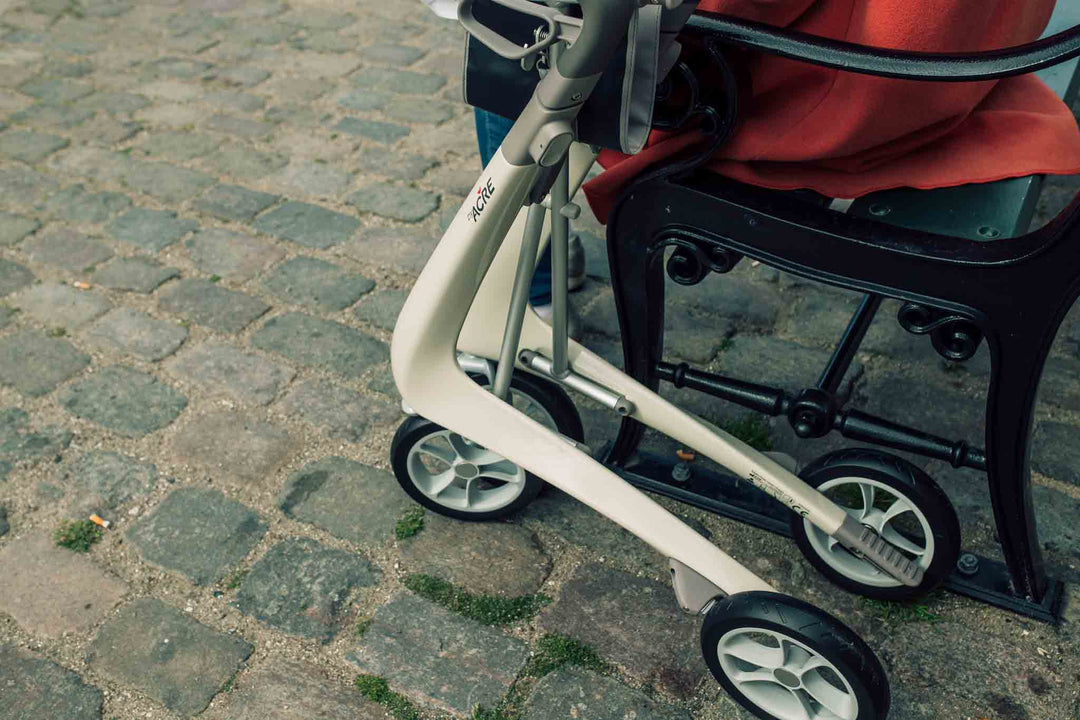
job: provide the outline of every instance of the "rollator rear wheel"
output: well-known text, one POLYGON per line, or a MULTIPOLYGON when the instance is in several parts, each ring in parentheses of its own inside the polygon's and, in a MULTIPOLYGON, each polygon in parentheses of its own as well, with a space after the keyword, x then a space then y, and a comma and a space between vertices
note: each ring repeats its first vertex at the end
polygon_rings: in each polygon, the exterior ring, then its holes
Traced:
MULTIPOLYGON (((542 480, 499 455, 446 428, 418 416, 407 418, 397 431, 391 444, 391 460, 394 473, 400 485, 417 502, 434 512, 457 519, 475 521, 490 520, 510 515, 522 509, 538 495, 544 484, 542 480)), ((584 432, 576 408, 563 390, 554 384, 524 373, 514 373, 509 396, 514 407, 543 425, 579 442, 584 442, 584 432)))
POLYGON ((874 599, 903 600, 922 596, 940 584, 954 569, 960 550, 960 525, 955 511, 944 491, 921 469, 901 458, 877 450, 853 449, 828 454, 815 461, 800 473, 802 479, 840 505, 861 524, 871 527, 924 569, 923 582, 917 588, 904 585, 865 560, 853 554, 803 517, 793 515, 791 527, 795 541, 810 563, 833 582, 851 591, 874 599))
POLYGON ((890 706, 890 690, 883 668, 871 649, 850 629, 824 611, 797 599, 775 593, 755 591, 733 595, 718 601, 707 614, 701 630, 702 652, 711 672, 732 698, 757 717, 767 720, 885 720, 890 706))

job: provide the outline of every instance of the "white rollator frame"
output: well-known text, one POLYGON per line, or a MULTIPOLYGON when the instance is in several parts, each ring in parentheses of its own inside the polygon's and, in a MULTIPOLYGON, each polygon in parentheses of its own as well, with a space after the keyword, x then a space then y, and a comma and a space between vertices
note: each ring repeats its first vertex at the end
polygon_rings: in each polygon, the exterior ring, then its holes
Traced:
MULTIPOLYGON (((619 33, 590 31, 589 4, 583 3, 585 22, 521 0, 499 1, 548 20, 552 32, 527 52, 550 46, 554 61, 531 102, 481 176, 420 275, 398 319, 392 343, 392 374, 409 409, 508 459, 605 515, 670 559, 677 597, 684 610, 699 612, 718 596, 773 588, 570 441, 516 410, 504 400, 513 366, 584 393, 698 451, 772 496, 906 585, 918 585, 922 570, 840 507, 777 462, 729 434, 666 401, 566 336, 566 261, 569 218, 579 210, 569 202, 596 158, 591 149, 573 142, 572 123, 619 41, 619 33), (549 227, 553 240, 553 327, 525 308, 525 298, 542 237, 549 227), (493 392, 474 383, 459 365, 459 352, 499 363, 493 392), (555 55, 566 38, 574 41, 573 47, 555 55)), ((459 0, 459 16, 467 29, 495 50, 510 57, 527 54, 477 23, 469 11, 473 0, 459 0)), ((611 0, 597 5, 596 12, 628 20, 637 5, 633 0, 611 0)))

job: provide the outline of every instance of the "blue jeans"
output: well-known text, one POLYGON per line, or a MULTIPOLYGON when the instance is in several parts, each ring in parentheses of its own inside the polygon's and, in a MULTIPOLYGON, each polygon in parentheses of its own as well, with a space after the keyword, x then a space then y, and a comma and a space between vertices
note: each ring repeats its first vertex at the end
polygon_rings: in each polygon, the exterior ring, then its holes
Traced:
MULTIPOLYGON (((513 125, 513 121, 492 113, 475 108, 475 122, 480 155, 484 166, 488 164, 513 125)), ((530 303, 535 306, 549 305, 552 301, 551 247, 549 243, 542 254, 533 276, 530 292, 530 303)))

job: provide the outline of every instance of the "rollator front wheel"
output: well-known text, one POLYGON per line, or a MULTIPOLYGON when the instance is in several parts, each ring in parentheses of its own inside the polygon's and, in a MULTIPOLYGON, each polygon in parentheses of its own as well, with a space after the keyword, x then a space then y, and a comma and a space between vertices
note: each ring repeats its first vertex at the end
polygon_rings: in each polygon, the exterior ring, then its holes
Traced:
POLYGON ((916 587, 907 586, 850 551, 804 518, 793 515, 791 527, 795 542, 811 564, 834 583, 860 595, 880 600, 906 600, 924 595, 941 583, 954 569, 960 550, 960 525, 955 510, 944 492, 925 472, 906 460, 883 452, 867 449, 851 449, 828 454, 811 463, 801 474, 802 479, 842 507, 860 523, 871 528, 924 569, 924 580, 916 587))
POLYGON ((711 672, 732 698, 757 717, 767 720, 885 720, 890 706, 890 689, 883 668, 871 649, 850 629, 827 613, 802 601, 781 594, 755 591, 733 595, 718 601, 707 614, 701 630, 702 652, 711 672))
MULTIPOLYGON (((501 456, 474 443, 461 435, 418 416, 408 418, 398 429, 391 444, 391 461, 395 476, 401 486, 414 500, 434 512, 457 519, 475 521, 491 520, 510 515, 522 509, 538 495, 544 484, 542 480, 501 456)), ((575 406, 563 390, 554 384, 524 373, 514 373, 511 383, 509 400, 515 408, 545 426, 578 442, 584 442, 584 431, 575 406)))

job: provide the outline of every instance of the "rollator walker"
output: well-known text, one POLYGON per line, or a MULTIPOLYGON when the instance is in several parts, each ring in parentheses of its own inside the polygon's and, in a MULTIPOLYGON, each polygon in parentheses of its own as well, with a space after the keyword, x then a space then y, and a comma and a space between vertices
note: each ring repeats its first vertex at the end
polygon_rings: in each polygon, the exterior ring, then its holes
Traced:
MULTIPOLYGON (((567 323, 567 252, 570 223, 581 211, 571 201, 596 159, 596 150, 577 141, 575 120, 621 46, 639 8, 662 4, 669 27, 688 21, 694 1, 579 0, 580 17, 529 0, 492 0, 536 20, 534 42, 523 47, 477 20, 473 0, 458 0, 457 16, 473 38, 504 58, 531 64, 541 56, 549 68, 498 152, 485 168, 420 275, 398 319, 392 342, 392 372, 409 416, 393 438, 392 461, 399 483, 416 501, 438 513, 463 520, 492 520, 521 510, 548 482, 622 526, 667 558, 677 603, 687 612, 704 615, 700 646, 712 674, 734 699, 758 717, 780 720, 880 720, 889 714, 890 692, 885 672, 871 649, 843 623, 813 605, 779 592, 601 462, 585 447, 581 422, 566 389, 583 395, 619 415, 657 430, 742 478, 791 509, 797 544, 815 566, 848 589, 874 598, 905 599, 929 592, 950 573, 959 553, 959 524, 945 494, 920 469, 895 456, 879 464, 846 465, 836 457, 799 476, 784 458, 763 454, 719 428, 681 409, 569 338, 567 323), (540 249, 549 236, 552 244, 553 316, 550 326, 528 308, 528 290, 540 249)), ((1080 54, 1080 41, 1066 42, 1016 57, 1010 67, 968 69, 978 80, 1029 71, 1080 54)), ((891 75, 925 77, 928 65, 915 62, 892 69, 891 75)), ((815 61, 860 69, 860 62, 827 53, 815 61)), ((864 58, 864 73, 883 70, 864 58)), ((770 50, 800 56, 790 47, 770 50)))

